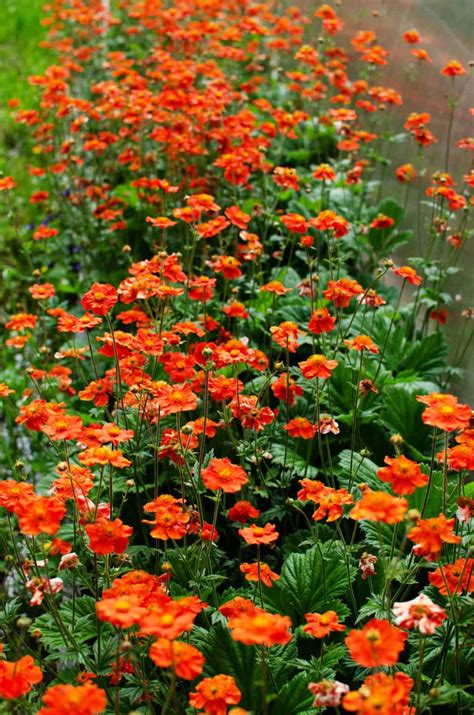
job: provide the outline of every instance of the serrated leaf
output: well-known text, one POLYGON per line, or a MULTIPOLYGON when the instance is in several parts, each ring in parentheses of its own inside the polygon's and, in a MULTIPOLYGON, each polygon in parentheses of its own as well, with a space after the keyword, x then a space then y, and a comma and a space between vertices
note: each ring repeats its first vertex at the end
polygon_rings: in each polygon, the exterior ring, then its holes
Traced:
POLYGON ((287 715, 291 714, 300 715, 304 713, 315 714, 319 711, 311 707, 314 697, 308 689, 309 683, 311 679, 306 673, 299 673, 286 684, 281 690, 276 700, 273 704, 271 710, 272 715, 287 715))
MULTIPOLYGON (((291 553, 284 562, 279 580, 275 582, 272 588, 264 590, 264 600, 267 606, 272 610, 291 617, 294 625, 298 625, 305 622, 304 614, 311 612, 322 612, 329 609, 337 596, 347 593, 348 579, 344 557, 338 542, 328 542, 315 546, 303 553, 291 553)), ((352 581, 356 572, 350 568, 350 576, 352 581)))

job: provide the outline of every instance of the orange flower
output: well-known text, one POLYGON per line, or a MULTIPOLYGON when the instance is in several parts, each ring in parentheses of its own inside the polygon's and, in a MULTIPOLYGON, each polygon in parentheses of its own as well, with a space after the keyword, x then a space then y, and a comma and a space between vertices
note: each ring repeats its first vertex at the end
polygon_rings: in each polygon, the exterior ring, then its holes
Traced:
POLYGON ((34 231, 33 236, 33 240, 38 241, 43 240, 57 236, 59 234, 59 230, 55 228, 42 225, 34 231))
POLYGON ((449 394, 433 393, 431 395, 425 396, 417 396, 417 400, 429 405, 422 414, 422 419, 424 423, 445 431, 452 431, 469 427, 472 415, 470 405, 460 404, 454 396, 449 394))
POLYGON ((311 379, 315 378, 324 379, 331 377, 332 371, 337 367, 338 363, 336 360, 331 360, 320 354, 315 354, 310 356, 307 360, 303 361, 298 364, 302 371, 303 376, 307 379, 311 379))
POLYGON ((245 574, 245 580, 252 582, 256 582, 260 581, 268 587, 272 587, 273 581, 277 580, 281 577, 277 573, 273 572, 267 564, 263 562, 259 562, 251 564, 249 563, 241 563, 240 568, 241 572, 245 574))
POLYGON ((405 31, 402 36, 403 36, 404 41, 409 44, 416 44, 420 42, 421 41, 421 37, 419 32, 415 29, 410 29, 412 30, 405 31))
POLYGON ((91 312, 95 315, 101 316, 106 315, 117 302, 118 300, 118 296, 117 291, 114 286, 107 284, 94 283, 91 288, 83 297, 81 303, 84 309, 91 312))
POLYGON ((430 584, 436 587, 442 595, 447 596, 449 591, 450 594, 461 593, 469 593, 474 591, 474 558, 467 559, 459 558, 451 564, 444 565, 429 573, 429 578, 430 584))
POLYGON ((282 616, 275 614, 271 614, 260 608, 256 608, 254 612, 240 614, 229 619, 228 624, 231 631, 231 635, 234 640, 249 645, 264 645, 269 647, 278 644, 282 645, 291 640, 291 634, 289 630, 291 626, 291 619, 287 616, 282 616))
POLYGON ((0 481, 0 507, 5 507, 8 511, 13 512, 19 504, 28 499, 35 496, 33 484, 25 482, 17 482, 12 479, 9 479, 0 481))
POLYGON ((32 657, 28 655, 15 662, 11 662, 6 660, 0 660, 0 697, 10 700, 15 699, 27 694, 35 684, 41 682, 43 675, 41 669, 35 665, 32 657))
POLYGON ((324 486, 318 494, 311 495, 310 499, 320 506, 312 516, 313 520, 318 521, 324 519, 327 515, 327 523, 332 522, 342 517, 343 513, 343 505, 353 504, 353 497, 348 493, 346 489, 335 489, 324 486))
POLYGON ((285 214, 280 217, 280 219, 285 226, 290 232, 295 233, 301 234, 305 233, 307 229, 308 223, 305 218, 301 215, 294 213, 285 214))
POLYGON ((3 191, 12 189, 16 187, 16 183, 13 177, 11 176, 8 176, 0 178, 0 191, 3 191))
POLYGON ((312 177, 317 180, 333 182, 336 178, 336 174, 334 170, 330 165, 324 163, 317 166, 312 173, 312 177))
POLYGON ((442 75, 452 77, 458 76, 466 74, 466 70, 459 61, 455 60, 451 60, 442 68, 441 73, 442 75))
POLYGON ((297 191, 299 190, 299 178, 297 173, 294 168, 279 167, 275 167, 273 174, 273 179, 274 183, 283 188, 290 189, 297 191))
POLYGON ((78 391, 78 397, 84 401, 93 401, 95 406, 100 407, 104 407, 108 404, 110 395, 112 395, 113 391, 112 383, 109 378, 104 378, 92 381, 87 385, 85 389, 78 391))
POLYGON ((161 409, 163 416, 193 410, 197 407, 198 402, 197 397, 192 390, 189 384, 186 383, 170 385, 164 383, 160 388, 159 394, 156 398, 156 403, 161 409))
POLYGON ((370 228, 375 229, 385 229, 390 227, 394 225, 395 221, 394 219, 385 215, 380 213, 372 220, 370 224, 370 228))
POLYGON ((215 273, 221 273, 228 280, 236 279, 243 275, 240 269, 241 264, 239 260, 232 256, 213 256, 209 264, 215 273))
POLYGON ((114 450, 105 446, 88 448, 79 454, 78 458, 81 463, 87 466, 100 465, 104 465, 108 464, 118 468, 124 468, 131 465, 131 461, 125 458, 121 450, 116 449, 114 450))
POLYGON ((229 510, 228 517, 230 521, 241 523, 246 523, 249 519, 253 518, 257 518, 260 514, 260 510, 256 509, 250 502, 243 500, 236 502, 234 506, 229 510))
POLYGON ((138 623, 147 613, 147 609, 140 606, 140 599, 133 595, 123 595, 116 597, 104 598, 96 604, 97 617, 102 621, 106 621, 118 628, 128 628, 138 623))
POLYGON ((153 226, 165 230, 177 224, 177 222, 170 219, 166 217, 151 217, 147 216, 145 221, 153 226))
POLYGON ((322 614, 314 613, 305 614, 305 618, 308 623, 303 627, 303 631, 311 635, 316 638, 325 638, 330 632, 340 632, 345 630, 345 626, 338 621, 338 615, 334 610, 330 610, 322 614))
POLYGON ((83 428, 83 424, 80 417, 66 414, 54 414, 49 417, 46 423, 42 426, 41 431, 49 436, 51 440, 55 441, 62 440, 70 441, 71 440, 77 440, 81 435, 83 428))
POLYGON ((177 676, 186 680, 192 680, 201 674, 205 660, 201 652, 195 647, 189 644, 179 641, 171 641, 165 638, 160 638, 152 644, 148 655, 157 667, 166 668, 172 667, 177 676))
POLYGON ((281 347, 285 349, 287 348, 289 352, 296 352, 298 345, 298 337, 301 335, 306 335, 304 331, 300 330, 296 324, 290 321, 285 321, 276 326, 271 326, 270 331, 273 340, 281 347))
POLYGON ((283 295, 291 289, 286 288, 280 281, 270 281, 269 283, 265 284, 260 287, 260 292, 269 292, 275 295, 283 295))
POLYGON ((249 545, 255 545, 270 544, 274 542, 278 539, 279 534, 276 530, 275 525, 268 523, 263 526, 252 525, 239 530, 239 534, 245 541, 249 545))
POLYGON ((59 530, 62 520, 66 512, 66 508, 61 500, 56 497, 32 496, 18 503, 15 509, 15 513, 18 518, 20 530, 27 536, 36 536, 41 533, 53 535, 59 530))
POLYGON ((417 173, 412 164, 408 163, 399 166, 396 170, 396 179, 402 183, 409 183, 413 181, 417 178, 417 173))
POLYGON ((453 531, 455 518, 447 519, 445 515, 441 514, 440 516, 431 518, 425 520, 419 519, 415 527, 413 527, 407 535, 407 538, 414 542, 413 553, 424 556, 431 560, 435 560, 438 554, 442 551, 442 543, 455 544, 461 543, 461 537, 454 534, 453 531))
POLYGON ((320 481, 307 479, 299 480, 299 484, 304 488, 299 490, 297 494, 297 499, 304 501, 310 500, 313 501, 318 502, 320 496, 326 488, 324 484, 320 481))
POLYGON ((393 273, 401 277, 405 280, 414 285, 418 286, 423 282, 423 278, 416 273, 415 269, 409 266, 403 265, 405 266, 398 267, 394 266, 392 269, 393 273))
POLYGON ((150 608, 148 613, 140 620, 140 634, 147 635, 151 635, 161 638, 165 638, 169 640, 174 640, 186 632, 191 630, 196 616, 206 605, 195 597, 184 597, 174 601, 170 599, 166 602, 161 598, 150 608))
POLYGON ((220 606, 218 610, 226 618, 233 618, 245 614, 251 615, 256 613, 259 610, 251 600, 238 596, 220 606))
POLYGON ((35 300, 43 300, 51 298, 55 295, 55 289, 52 283, 45 283, 43 284, 34 284, 28 289, 30 293, 35 300))
POLYGON ((228 457, 222 459, 212 458, 208 466, 201 473, 204 484, 206 488, 216 490, 221 489, 227 493, 231 493, 239 491, 248 481, 247 473, 239 466, 232 463, 228 457))
POLYGON ((285 402, 290 407, 295 404, 295 397, 303 395, 303 391, 301 387, 297 385, 292 377, 286 373, 281 373, 277 379, 271 384, 271 390, 276 398, 285 402))
POLYGON ((324 333, 333 331, 336 323, 336 318, 330 314, 327 308, 321 308, 312 312, 308 327, 311 332, 318 335, 324 333))
POLYGON ((37 316, 27 313, 18 313, 11 316, 9 320, 5 323, 5 327, 9 330, 21 331, 28 329, 34 329, 36 325, 37 321, 37 316))
POLYGON ((349 231, 350 226, 347 220, 330 210, 326 210, 319 213, 317 217, 309 220, 308 224, 319 231, 331 231, 336 238, 340 238, 347 234, 349 231))
POLYGON ((376 474, 383 482, 390 483, 394 491, 398 494, 410 494, 414 492, 417 487, 425 486, 430 478, 422 473, 418 464, 402 455, 395 458, 385 457, 384 462, 390 466, 380 468, 376 474))
POLYGON ((191 707, 202 710, 208 715, 226 715, 229 705, 234 705, 240 702, 241 698, 241 692, 236 685, 235 680, 232 676, 223 674, 212 677, 205 678, 196 686, 196 690, 190 693, 189 702, 191 707))
POLYGON ((317 432, 316 426, 312 424, 307 418, 301 417, 296 417, 283 426, 284 428, 293 438, 312 439, 317 432))
POLYGON ((349 306, 351 299, 360 294, 364 294, 364 290, 357 281, 346 278, 343 278, 336 281, 332 280, 328 281, 328 288, 322 292, 327 299, 332 301, 336 307, 341 307, 341 308, 349 306))
POLYGON ((5 383, 1 382, 0 383, 0 398, 7 397, 11 394, 15 394, 15 390, 9 388, 5 383))
POLYGON ((42 700, 45 705, 38 711, 38 715, 72 715, 95 715, 104 711, 107 704, 106 692, 93 683, 86 683, 78 687, 69 684, 63 685, 58 685, 50 687, 43 696, 42 700))
POLYGON ((104 518, 100 518, 93 524, 86 524, 85 530, 89 539, 89 545, 92 551, 96 554, 103 555, 113 553, 122 554, 128 546, 129 539, 133 532, 133 528, 124 524, 120 518, 113 521, 104 518))
POLYGON ((232 301, 227 305, 223 306, 222 309, 223 313, 229 317, 246 319, 249 315, 244 304, 238 301, 232 301))
POLYGON ((413 686, 413 680, 404 673, 398 672, 393 676, 380 672, 366 678, 363 684, 359 690, 350 692, 344 695, 342 702, 343 707, 346 711, 358 713, 360 715, 405 715, 410 715, 409 700, 410 692, 413 686))
POLYGON ((144 511, 154 513, 154 521, 144 520, 144 523, 154 524, 154 528, 151 532, 152 538, 165 540, 170 539, 181 539, 186 533, 190 519, 190 513, 182 510, 182 500, 175 498, 168 494, 164 494, 144 505, 144 511))
POLYGON ((355 350, 361 352, 365 350, 374 354, 379 354, 379 349, 368 335, 359 335, 352 339, 348 339, 344 340, 345 345, 351 350, 355 350))
POLYGON ((359 520, 366 519, 372 521, 381 521, 391 525, 402 521, 408 508, 408 503, 406 499, 394 497, 386 492, 378 491, 373 491, 369 489, 365 489, 361 498, 355 505, 349 515, 352 519, 359 520))
POLYGON ((422 61, 426 61, 430 63, 432 63, 432 59, 426 49, 420 48, 415 48, 410 50, 410 53, 414 56, 419 60, 422 61))
POLYGON ((234 205, 227 208, 224 213, 231 223, 244 231, 246 229, 248 224, 251 220, 251 216, 244 212, 237 206, 234 205))
POLYGON ((365 667, 372 667, 391 666, 396 664, 400 654, 404 647, 408 634, 402 631, 385 620, 372 619, 360 630, 351 630, 345 641, 352 659, 359 664, 365 667))

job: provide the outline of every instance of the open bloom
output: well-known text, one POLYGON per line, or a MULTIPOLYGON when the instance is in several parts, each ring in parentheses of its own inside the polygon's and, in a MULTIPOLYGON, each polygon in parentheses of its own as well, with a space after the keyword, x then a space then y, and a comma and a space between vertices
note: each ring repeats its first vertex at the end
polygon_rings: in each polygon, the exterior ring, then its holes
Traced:
POLYGON ((374 354, 379 354, 379 349, 368 335, 359 335, 352 339, 348 339, 344 340, 345 345, 351 350, 355 350, 361 352, 365 350, 374 354))
POLYGON ((227 493, 231 493, 239 491, 248 481, 247 473, 238 465, 233 464, 228 457, 220 459, 216 458, 211 459, 209 466, 202 470, 201 475, 205 486, 209 489, 216 490, 220 489, 227 493))
POLYGON ((464 429, 468 427, 470 423, 472 415, 470 406, 458 402, 457 398, 449 394, 433 393, 427 396, 417 396, 417 400, 428 405, 422 414, 422 419, 425 424, 435 427, 444 431, 453 431, 459 429, 464 429))
POLYGON ((350 692, 343 696, 342 705, 344 710, 362 715, 404 715, 410 715, 409 702, 410 692, 413 686, 413 680, 404 673, 398 672, 394 676, 379 672, 366 678, 359 690, 350 692))
POLYGON ((436 587, 442 595, 447 596, 449 591, 450 594, 461 593, 469 593, 474 591, 474 559, 459 558, 451 564, 447 564, 439 567, 429 574, 429 578, 430 584, 436 587))
POLYGON ((385 620, 372 619, 360 630, 351 630, 345 641, 353 660, 364 667, 370 667, 391 666, 397 663, 400 654, 403 649, 408 634, 402 631, 385 620))
POLYGON ((260 514, 260 510, 256 508, 249 502, 245 500, 242 500, 235 503, 233 507, 229 510, 228 517, 230 521, 234 522, 243 523, 241 524, 247 523, 249 519, 253 519, 257 518, 260 514))
POLYGON ((42 697, 44 705, 38 712, 38 715, 69 715, 73 713, 76 715, 95 715, 104 711, 107 703, 106 692, 93 683, 88 682, 83 685, 77 686, 68 684, 51 686, 42 697))
POLYGON ((184 511, 181 505, 182 501, 164 493, 144 506, 144 511, 153 513, 154 517, 153 521, 144 520, 144 523, 152 524, 154 527, 151 532, 151 536, 156 539, 180 539, 186 534, 190 517, 190 512, 184 511))
POLYGON ((124 524, 120 518, 113 521, 104 518, 100 518, 93 524, 88 524, 84 527, 89 538, 89 546, 94 553, 102 555, 113 553, 122 554, 128 546, 129 539, 133 532, 133 528, 124 524))
POLYGON ((239 535, 250 545, 255 545, 270 544, 274 542, 278 539, 279 534, 276 530, 275 525, 268 523, 263 526, 252 525, 238 530, 239 535))
POLYGON ((322 614, 314 613, 305 614, 305 617, 307 624, 303 626, 303 631, 311 635, 316 638, 324 638, 332 632, 340 632, 345 630, 345 626, 338 621, 338 614, 334 611, 330 610, 322 614))
POLYGON ((245 574, 245 580, 252 582, 257 582, 259 581, 268 587, 272 587, 273 581, 277 580, 281 577, 276 573, 264 562, 259 562, 255 563, 242 563, 240 566, 240 571, 245 574))
POLYGON ((152 644, 149 652, 149 656, 154 663, 159 667, 166 668, 172 667, 178 677, 187 680, 192 680, 198 676, 202 671, 205 659, 201 652, 194 646, 177 640, 171 641, 165 638, 160 638, 152 644))
POLYGON ((388 466, 380 468, 376 475, 384 482, 390 483, 394 491, 398 494, 410 494, 414 492, 417 487, 425 486, 429 482, 429 477, 421 472, 419 465, 415 462, 407 458, 403 454, 395 458, 385 457, 384 461, 388 466))
POLYGON ((191 692, 189 700, 191 707, 202 710, 209 715, 225 715, 228 710, 228 706, 238 704, 241 699, 241 692, 238 688, 233 677, 229 675, 222 674, 212 677, 204 678, 196 687, 195 691, 191 692))
POLYGON ((320 334, 333 331, 336 323, 336 318, 330 314, 327 308, 319 308, 312 312, 308 326, 310 331, 315 334, 320 334))
POLYGON ((61 500, 56 497, 35 496, 31 496, 17 503, 15 511, 18 518, 20 529, 26 536, 36 536, 42 533, 50 535, 54 535, 59 529, 62 520, 66 513, 66 508, 61 500))
POLYGON ((271 614, 260 608, 255 608, 254 612, 243 613, 230 618, 228 622, 232 638, 237 641, 249 645, 264 645, 269 647, 275 645, 281 645, 287 643, 291 638, 291 634, 289 630, 291 626, 291 619, 287 616, 283 616, 276 614, 271 614))
POLYGON ((41 669, 35 665, 33 658, 28 654, 17 661, 0 660, 0 697, 9 700, 15 699, 27 694, 35 684, 41 682, 43 675, 41 669))
POLYGON ((416 627, 423 635, 432 635, 437 627, 441 625, 446 618, 446 613, 444 609, 434 603, 429 597, 422 593, 413 600, 405 602, 395 602, 393 605, 393 611, 397 625, 403 628, 411 630, 416 627))
POLYGON ((448 519, 442 513, 440 516, 431 518, 425 520, 419 519, 415 527, 412 528, 407 535, 407 538, 414 542, 413 552, 417 555, 421 555, 433 560, 441 552, 443 543, 452 544, 459 544, 461 541, 461 537, 454 534, 453 530, 455 521, 454 518, 448 519))
POLYGON ((339 363, 335 360, 331 360, 320 354, 312 355, 306 360, 299 363, 303 376, 308 379, 316 378, 325 379, 329 378, 339 363))
POLYGON ((94 283, 89 291, 82 298, 81 303, 85 310, 99 316, 106 315, 117 302, 118 300, 118 294, 116 288, 109 284, 94 283))
POLYGON ((123 595, 117 597, 105 598, 98 602, 96 605, 97 616, 99 620, 106 621, 119 628, 128 628, 138 623, 142 617, 147 614, 147 609, 142 607, 139 598, 133 594, 129 596, 123 595))
POLYGON ((394 524, 402 521, 408 508, 408 501, 404 498, 397 498, 385 492, 379 491, 373 491, 369 489, 365 489, 361 499, 355 505, 349 515, 353 519, 359 520, 366 519, 372 521, 380 521, 389 524, 394 524))

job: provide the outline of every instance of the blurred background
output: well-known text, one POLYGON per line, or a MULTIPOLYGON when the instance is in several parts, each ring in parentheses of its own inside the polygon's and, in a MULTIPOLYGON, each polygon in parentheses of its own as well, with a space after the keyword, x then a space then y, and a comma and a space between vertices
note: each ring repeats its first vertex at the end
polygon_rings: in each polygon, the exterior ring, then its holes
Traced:
MULTIPOLYGON (((402 94, 405 103, 395 111, 392 129, 395 133, 403 131, 403 124, 410 111, 429 112, 432 116, 430 128, 440 140, 426 152, 428 173, 424 181, 427 186, 430 173, 444 168, 446 147, 445 140, 449 115, 449 99, 458 99, 452 130, 452 147, 460 139, 473 135, 473 120, 468 111, 474 104, 472 89, 472 66, 467 75, 453 81, 440 75, 440 70, 450 59, 457 59, 466 67, 474 57, 474 0, 339 0, 332 3, 345 24, 343 34, 350 37, 357 29, 369 29, 375 32, 379 41, 390 53, 390 61, 383 73, 383 84, 394 88, 402 94), (402 33, 415 27, 421 35, 421 46, 431 55, 432 63, 420 62, 410 55, 409 48, 402 38, 402 33)), ((8 98, 17 97, 25 107, 34 100, 35 92, 26 81, 29 74, 41 72, 53 59, 47 50, 37 47, 46 34, 40 23, 42 0, 1 0, 2 12, 0 27, 0 172, 14 175, 27 193, 30 180, 22 154, 25 138, 22 129, 12 122, 7 106, 8 98)), ((455 354, 462 333, 464 342, 474 322, 461 317, 462 309, 474 306, 474 283, 472 279, 472 267, 474 263, 474 240, 463 249, 459 264, 464 270, 450 279, 447 289, 457 299, 450 307, 446 329, 452 358, 455 354)), ((385 172, 384 195, 392 195, 403 204, 405 188, 393 179, 395 167, 407 161, 417 164, 414 143, 407 138, 405 142, 391 144, 386 151, 393 164, 385 172)), ((420 215, 416 189, 412 189, 405 226, 421 228, 413 244, 403 254, 404 259, 417 254, 419 245, 424 246, 422 207, 420 215)), ((459 186, 463 174, 469 170, 472 160, 466 151, 450 148, 449 169, 459 186)), ((456 381, 456 391, 466 400, 474 397, 474 371, 470 368, 467 353, 463 360, 464 376, 456 381)), ((310 17, 321 3, 307 0, 293 0, 287 4, 299 5, 310 17)), ((317 24, 309 28, 306 42, 317 45, 317 24)), ((420 198, 424 198, 424 185, 420 181, 420 198)))

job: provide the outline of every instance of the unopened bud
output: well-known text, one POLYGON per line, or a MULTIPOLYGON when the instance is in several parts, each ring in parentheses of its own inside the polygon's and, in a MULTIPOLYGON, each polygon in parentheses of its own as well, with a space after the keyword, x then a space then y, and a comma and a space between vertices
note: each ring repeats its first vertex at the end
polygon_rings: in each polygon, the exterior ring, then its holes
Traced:
POLYGON ((18 618, 16 622, 16 624, 17 628, 22 629, 28 628, 31 625, 33 621, 29 618, 25 616, 21 616, 23 617, 18 618))

